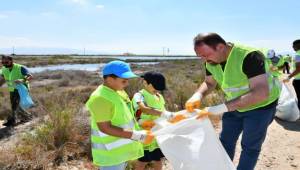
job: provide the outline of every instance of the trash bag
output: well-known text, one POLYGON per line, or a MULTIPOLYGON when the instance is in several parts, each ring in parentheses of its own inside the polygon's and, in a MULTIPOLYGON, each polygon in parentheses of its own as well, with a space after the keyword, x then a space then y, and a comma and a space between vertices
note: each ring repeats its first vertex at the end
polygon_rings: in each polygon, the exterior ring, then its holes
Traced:
POLYGON ((297 104, 298 102, 297 98, 287 86, 287 85, 283 83, 282 85, 281 92, 276 109, 277 109, 275 116, 283 120, 290 121, 292 122, 297 120, 298 119, 300 114, 299 111, 297 104))
POLYGON ((27 109, 32 107, 34 106, 34 102, 33 102, 28 90, 24 84, 18 84, 17 83, 16 88, 18 91, 20 98, 20 104, 19 102, 20 107, 24 108, 22 109, 27 109))
POLYGON ((157 124, 157 126, 152 129, 155 136, 158 144, 161 150, 169 162, 174 170, 234 170, 236 169, 220 142, 212 125, 208 118, 197 120, 194 116, 180 121, 174 124, 161 120, 157 124))

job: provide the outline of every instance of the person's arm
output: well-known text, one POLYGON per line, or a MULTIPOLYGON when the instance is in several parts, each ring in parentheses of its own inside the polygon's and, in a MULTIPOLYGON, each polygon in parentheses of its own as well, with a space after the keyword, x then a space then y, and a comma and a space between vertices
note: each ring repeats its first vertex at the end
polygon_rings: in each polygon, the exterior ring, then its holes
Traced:
POLYGON ((33 76, 29 73, 28 69, 22 66, 21 68, 21 72, 23 76, 24 74, 24 79, 19 79, 15 80, 15 83, 24 83, 32 80, 33 78, 33 76))
POLYGON ((210 76, 206 76, 204 81, 197 90, 196 93, 200 93, 203 96, 207 95, 210 92, 215 89, 215 88, 217 84, 216 80, 214 79, 212 75, 208 75, 210 76))
POLYGON ((147 106, 142 102, 137 102, 139 109, 144 113, 153 115, 160 116, 163 112, 164 111, 160 111, 154 108, 149 107, 147 106))
MULTIPOLYGON (((288 77, 288 79, 290 79, 296 75, 300 73, 300 61, 298 62, 296 62, 296 68, 288 77)), ((299 57, 300 59, 300 56, 299 57)))
POLYGON ((98 127, 102 132, 107 134, 113 136, 124 138, 126 138, 130 139, 132 136, 132 131, 130 131, 120 128, 116 126, 112 125, 110 121, 105 121, 107 122, 98 122, 97 125, 98 127))
POLYGON ((247 93, 233 100, 229 101, 225 103, 228 109, 228 111, 234 111, 234 110, 246 108, 253 105, 263 101, 267 99, 269 95, 269 88, 266 74, 262 74, 249 79, 249 85, 250 91, 247 93))

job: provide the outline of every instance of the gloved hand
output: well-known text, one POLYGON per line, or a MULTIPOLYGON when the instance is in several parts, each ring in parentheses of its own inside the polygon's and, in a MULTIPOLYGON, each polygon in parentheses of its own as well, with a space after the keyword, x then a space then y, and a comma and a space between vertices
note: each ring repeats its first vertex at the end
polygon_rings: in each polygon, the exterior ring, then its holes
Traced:
POLYGON ((146 120, 140 119, 138 122, 141 127, 146 130, 150 130, 151 129, 155 126, 155 122, 152 120, 146 120))
POLYGON ((165 111, 162 112, 161 117, 162 117, 168 120, 172 119, 175 115, 173 112, 170 112, 165 110, 165 111))
POLYGON ((169 121, 171 123, 176 123, 187 118, 188 117, 182 114, 178 114, 176 115, 167 121, 169 121))
POLYGON ((193 112, 195 108, 199 108, 201 104, 200 102, 202 98, 202 94, 198 92, 194 93, 192 97, 189 99, 188 100, 185 105, 186 110, 189 112, 193 112))
POLYGON ((24 83, 24 80, 22 79, 18 79, 14 81, 16 84, 24 83))
POLYGON ((279 69, 275 66, 270 66, 270 70, 273 71, 277 71, 279 69))
POLYGON ((224 112, 228 112, 228 110, 227 106, 223 103, 224 104, 221 104, 214 106, 204 108, 204 111, 208 113, 209 114, 216 115, 220 115, 224 113, 224 112))
POLYGON ((289 79, 291 78, 287 77, 282 80, 284 84, 285 83, 287 83, 291 80, 289 79))
POLYGON ((145 144, 149 144, 153 141, 154 137, 154 136, 151 131, 142 130, 138 131, 134 131, 136 130, 132 131, 132 134, 131 139, 137 141, 138 141, 145 144))

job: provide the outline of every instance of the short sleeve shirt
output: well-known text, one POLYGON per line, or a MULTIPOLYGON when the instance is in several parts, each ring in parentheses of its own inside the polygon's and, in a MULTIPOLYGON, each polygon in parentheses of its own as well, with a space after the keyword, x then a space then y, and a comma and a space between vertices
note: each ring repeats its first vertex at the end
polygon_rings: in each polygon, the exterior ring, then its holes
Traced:
POLYGON ((145 100, 143 96, 140 92, 136 93, 135 93, 133 97, 133 102, 134 100, 133 104, 134 110, 138 110, 139 108, 138 103, 141 102, 145 103, 145 100))
MULTIPOLYGON (((242 66, 243 71, 249 79, 256 76, 266 73, 265 68, 264 60, 264 56, 260 53, 255 51, 250 53, 245 57, 245 58, 243 62, 243 68, 242 66)), ((223 70, 225 68, 226 62, 222 63, 221 64, 223 70)), ((207 76, 212 75, 206 68, 206 74, 207 76)))
POLYGON ((114 104, 106 99, 100 96, 98 96, 88 103, 89 109, 90 112, 93 119, 97 122, 104 122, 109 121, 112 119, 114 111, 114 104))

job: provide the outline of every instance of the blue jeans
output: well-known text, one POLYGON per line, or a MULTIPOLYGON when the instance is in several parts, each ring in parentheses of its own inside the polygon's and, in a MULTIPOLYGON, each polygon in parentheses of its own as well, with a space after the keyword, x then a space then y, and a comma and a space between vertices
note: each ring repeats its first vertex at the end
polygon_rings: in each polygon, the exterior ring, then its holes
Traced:
POLYGON ((125 162, 117 165, 111 166, 101 166, 100 165, 99 170, 125 170, 127 163, 125 162))
POLYGON ((259 155, 261 150, 261 147, 265 139, 268 127, 272 121, 274 117, 276 110, 276 106, 266 109, 257 109, 245 112, 241 112, 235 111, 231 112, 227 112, 223 115, 222 122, 222 131, 220 135, 220 139, 224 148, 231 159, 233 160, 235 152, 236 143, 241 132, 243 132, 241 141, 242 149, 237 170, 254 170, 259 155))

